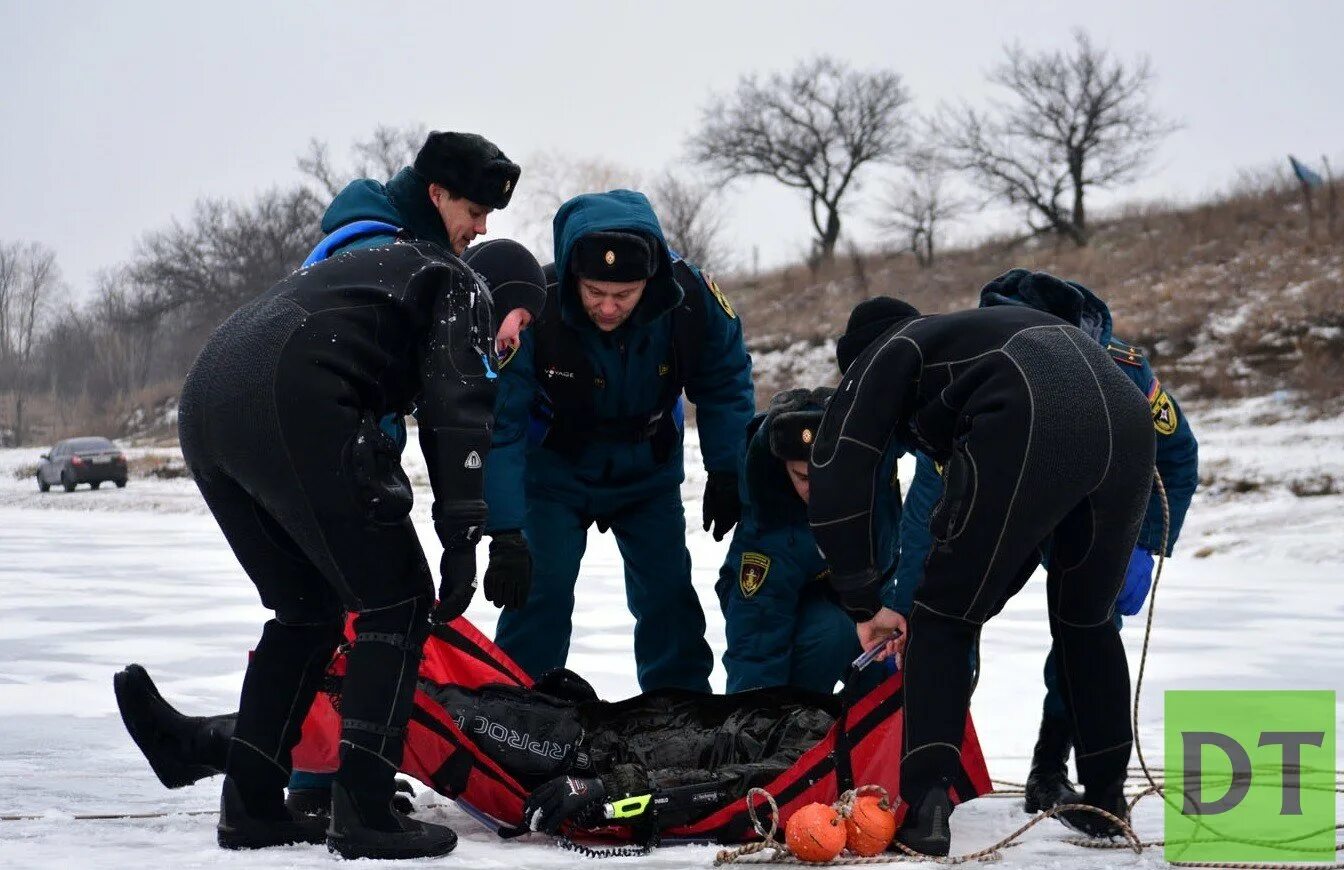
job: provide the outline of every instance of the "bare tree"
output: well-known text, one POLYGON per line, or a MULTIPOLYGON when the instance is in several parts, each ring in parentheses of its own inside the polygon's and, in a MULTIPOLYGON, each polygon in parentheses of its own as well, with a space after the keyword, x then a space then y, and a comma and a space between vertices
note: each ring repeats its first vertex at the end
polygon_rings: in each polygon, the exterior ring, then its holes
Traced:
POLYGON ((153 232, 145 236, 129 266, 128 278, 140 286, 138 304, 162 314, 180 310, 188 314, 196 331, 213 328, 228 314, 296 268, 320 238, 321 202, 306 188, 266 190, 250 203, 215 200, 198 200, 193 217, 185 223, 176 221, 166 230, 153 232))
POLYGON ((703 269, 711 271, 722 271, 730 266, 727 244, 723 238, 723 206, 718 197, 716 188, 706 183, 691 180, 668 170, 652 186, 649 195, 669 245, 684 257, 703 269))
POLYGON ((554 257, 552 221, 560 206, 570 198, 583 193, 602 192, 618 188, 639 189, 643 179, 638 170, 599 158, 578 158, 557 152, 545 152, 530 155, 525 165, 523 179, 526 198, 512 205, 510 215, 516 219, 524 237, 543 260, 554 257))
POLYGON ((93 344, 95 332, 92 322, 83 310, 68 303, 64 308, 56 311, 43 335, 37 355, 45 384, 59 405, 87 392, 94 367, 90 365, 88 350, 93 344))
POLYGON ((400 127, 379 124, 368 139, 356 142, 350 147, 351 161, 344 169, 333 164, 327 144, 316 139, 310 140, 307 152, 298 158, 297 164, 300 171, 314 186, 314 194, 330 199, 352 180, 363 177, 386 180, 411 163, 428 135, 427 128, 422 123, 400 127))
POLYGON ((801 63, 788 73, 775 73, 763 82, 753 75, 741 79, 733 96, 713 100, 703 113, 702 128, 690 141, 693 158, 716 171, 724 181, 761 175, 807 193, 818 258, 831 261, 841 229, 841 210, 847 194, 858 186, 858 172, 870 163, 895 159, 907 144, 906 110, 910 97, 897 72, 884 70, 867 72, 853 70, 841 61, 823 56, 801 63))
POLYGON ((912 153, 906 162, 905 174, 888 186, 876 224, 884 230, 903 235, 921 268, 929 268, 934 262, 940 230, 946 224, 960 217, 969 204, 950 189, 947 166, 932 149, 925 148, 912 153))
POLYGON ((42 323, 61 281, 54 251, 39 243, 0 243, 0 374, 13 399, 12 425, 15 445, 23 444, 26 438, 25 404, 34 384, 34 362, 42 323))
POLYGON ((145 295, 125 268, 106 271, 99 276, 97 294, 89 309, 90 317, 101 327, 92 343, 93 357, 103 378, 107 380, 107 394, 126 395, 146 386, 155 352, 163 318, 153 306, 145 304, 145 295))
POLYGON ((1152 110, 1150 90, 1154 77, 1147 57, 1124 64, 1078 29, 1073 49, 1031 54, 1018 45, 1007 47, 1007 59, 991 73, 991 81, 1007 90, 1007 99, 982 112, 965 105, 946 111, 938 126, 950 159, 991 196, 1026 210, 1028 223, 1034 233, 1052 232, 1081 246, 1089 241, 1085 201, 1088 189, 1112 187, 1134 180, 1164 137, 1177 128, 1152 110))

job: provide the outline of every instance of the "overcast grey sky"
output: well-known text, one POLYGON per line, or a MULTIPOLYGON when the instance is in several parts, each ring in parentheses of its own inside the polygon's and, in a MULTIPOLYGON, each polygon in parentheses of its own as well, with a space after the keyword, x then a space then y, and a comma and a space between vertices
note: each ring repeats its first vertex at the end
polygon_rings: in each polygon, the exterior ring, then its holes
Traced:
MULTIPOLYGON (((383 122, 482 132, 520 162, 540 149, 596 156, 655 171, 678 159, 710 93, 728 91, 742 73, 783 68, 808 55, 827 52, 862 67, 887 66, 902 73, 921 112, 959 97, 981 103, 991 91, 984 78, 1009 40, 1037 49, 1066 45, 1078 25, 1123 58, 1148 53, 1158 76, 1154 94, 1159 109, 1185 126, 1162 146, 1150 177, 1121 196, 1192 198, 1227 185, 1238 168, 1280 162, 1289 150, 1316 163, 1321 153, 1344 154, 1344 2, 1114 2, 756 2, 344 2, 0 2, 5 47, 0 52, 0 239, 34 239, 55 247, 68 282, 82 294, 97 269, 127 258, 140 234, 186 214, 200 196, 240 196, 296 178, 295 157, 314 136, 340 152, 383 122)), ((730 189, 731 230, 745 264, 756 245, 765 264, 796 257, 809 239, 803 200, 795 193, 760 181, 730 189)), ((508 211, 492 223, 492 236, 511 232, 508 211)), ((518 198, 527 196, 526 164, 518 198)))

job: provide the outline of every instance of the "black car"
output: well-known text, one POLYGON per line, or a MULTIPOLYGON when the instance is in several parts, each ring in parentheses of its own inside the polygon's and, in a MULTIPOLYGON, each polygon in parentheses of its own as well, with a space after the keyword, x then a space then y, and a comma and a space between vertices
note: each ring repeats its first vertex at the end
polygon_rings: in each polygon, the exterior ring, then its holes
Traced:
POLYGON ((77 437, 58 442, 48 454, 42 454, 36 476, 39 489, 45 493, 58 482, 69 493, 82 483, 89 483, 92 489, 98 489, 102 482, 112 481, 119 489, 127 484, 127 461, 124 453, 110 440, 100 437, 77 437))

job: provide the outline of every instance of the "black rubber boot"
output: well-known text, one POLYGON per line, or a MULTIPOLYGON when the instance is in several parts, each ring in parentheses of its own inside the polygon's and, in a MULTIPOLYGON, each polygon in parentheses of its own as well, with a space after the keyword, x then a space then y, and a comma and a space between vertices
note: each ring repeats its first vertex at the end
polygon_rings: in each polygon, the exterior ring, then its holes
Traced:
POLYGON ((1067 719, 1046 715, 1042 719, 1038 740, 1034 750, 1031 769, 1025 784, 1024 812, 1033 814, 1049 809, 1057 805, 1080 802, 1081 795, 1068 778, 1068 762, 1072 748, 1071 733, 1067 719))
POLYGON ((406 859, 443 856, 451 852, 457 844, 457 835, 449 827, 419 821, 397 812, 391 806, 370 806, 368 802, 376 799, 349 792, 339 780, 332 787, 332 809, 326 842, 330 851, 346 859, 406 859), (386 824, 390 818, 394 825, 386 824))
POLYGON ((896 841, 923 855, 945 857, 950 852, 950 816, 952 812, 952 805, 945 788, 935 788, 925 793, 923 797, 909 807, 900 829, 895 836, 896 841))
POLYGON ((217 829, 217 841, 220 847, 227 849, 253 849, 298 844, 322 844, 326 837, 324 820, 308 817, 291 817, 287 812, 282 816, 270 814, 260 817, 253 815, 232 777, 225 777, 221 798, 220 814, 217 829))
MULTIPOLYGON (((1064 825, 1087 836, 1098 838, 1120 836, 1122 832, 1119 826, 1097 813, 1085 810, 1064 810, 1056 816, 1064 825)), ((1125 780, 1122 778, 1101 789, 1087 789, 1077 803, 1100 808, 1123 820, 1128 822, 1127 803, 1123 789, 1125 780)))
POLYGON ((162 698, 149 675, 141 665, 133 664, 114 675, 114 691, 123 724, 162 784, 169 789, 179 788, 222 772, 237 716, 201 717, 186 717, 162 698))

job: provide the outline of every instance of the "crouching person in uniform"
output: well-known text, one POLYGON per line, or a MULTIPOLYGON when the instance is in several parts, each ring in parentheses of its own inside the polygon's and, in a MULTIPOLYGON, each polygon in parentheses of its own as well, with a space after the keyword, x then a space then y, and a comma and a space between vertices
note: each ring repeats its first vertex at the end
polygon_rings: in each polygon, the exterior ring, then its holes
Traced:
MULTIPOLYGON (((179 426, 183 453, 201 494, 274 619, 266 623, 244 677, 237 722, 226 761, 217 841, 227 849, 322 841, 343 857, 413 857, 445 854, 457 840, 447 827, 418 822, 391 810, 391 800, 421 651, 434 601, 433 578, 408 516, 413 496, 394 441, 378 427, 380 418, 414 409, 434 497, 432 516, 443 548, 438 619, 451 618, 465 610, 475 586, 474 548, 486 520, 481 467, 490 445, 497 321, 518 307, 536 314, 545 280, 536 261, 518 245, 477 265, 497 294, 447 248, 433 241, 404 241, 343 253, 297 271, 233 314, 209 339, 183 385, 179 426), (330 829, 319 818, 291 816, 283 801, 300 727, 341 634, 345 611, 355 614, 355 637, 343 690, 340 770, 333 785, 330 829)), ((492 146, 466 153, 447 179, 454 194, 486 208, 505 206, 520 171, 492 146)))
MULTIPOLYGON (((1170 520, 1164 519, 1162 498, 1154 486, 1116 605, 1115 622, 1139 612, 1151 587, 1154 555, 1162 551, 1165 534, 1166 555, 1171 555, 1198 482, 1198 445, 1190 425, 1173 395, 1162 385, 1140 350, 1112 335, 1112 316, 1106 304, 1084 285, 1045 273, 1014 269, 987 283, 980 293, 980 307, 1024 305, 1054 314, 1082 330, 1108 352, 1120 371, 1148 397, 1156 440, 1155 463, 1166 491, 1170 520)), ((1026 783, 1024 809, 1031 814, 1063 803, 1076 803, 1080 797, 1067 776, 1072 743, 1067 707, 1059 685, 1057 659, 1053 650, 1047 657, 1044 668, 1045 695, 1040 730, 1026 783)), ((931 549, 930 516, 943 491, 941 470, 930 457, 920 453, 901 519, 901 560, 897 575, 898 588, 912 592, 922 576, 925 559, 931 549)), ((1049 542, 1041 547, 1045 564, 1049 565, 1049 542)))
MULTIPOLYGON (((808 525, 809 458, 825 406, 835 391, 829 388, 787 390, 774 396, 767 412, 752 419, 741 482, 743 513, 716 585, 724 617, 727 648, 723 656, 729 693, 764 687, 789 686, 830 694, 860 650, 854 619, 839 606, 828 582, 830 572, 808 525)), ((884 569, 896 564, 894 500, 890 495, 878 500, 884 569)), ((894 450, 884 464, 886 486, 896 487, 894 450)), ((884 590, 884 604, 894 608, 904 606, 895 600, 894 585, 884 590)))
MULTIPOLYGON (((926 317, 898 299, 878 298, 857 305, 836 348, 843 378, 822 422, 812 456, 810 519, 815 536, 832 569, 832 582, 865 634, 876 640, 890 631, 904 632, 905 721, 900 776, 901 795, 911 808, 897 837, 920 854, 947 855, 950 845, 948 785, 956 771, 972 683, 972 653, 982 626, 1022 587, 1041 561, 1040 544, 1052 540, 1046 597, 1061 690, 1070 710, 1084 802, 1125 818, 1124 784, 1131 747, 1128 667, 1113 613, 1151 492, 1155 432, 1147 399, 1092 338, 1059 318, 1025 306, 1002 306, 926 317), (894 440, 920 451, 942 465, 945 492, 930 521, 933 541, 908 619, 881 606, 873 505, 883 453, 894 440)), ((1095 837, 1118 833, 1111 822, 1084 809, 1060 814, 1065 823, 1095 837)))
POLYGON ((643 691, 672 687, 707 691, 713 656, 704 638, 705 617, 693 587, 680 485, 684 479, 682 393, 695 405, 707 480, 703 522, 720 540, 738 520, 737 466, 754 406, 750 369, 739 320, 717 286, 669 250, 648 199, 632 190, 580 195, 562 205, 554 219, 556 263, 550 271, 546 311, 501 370, 495 441, 486 476, 491 544, 484 589, 493 602, 505 604, 494 640, 534 678, 567 662, 578 574, 590 524, 613 532, 624 562, 627 603, 635 619, 634 650, 640 687, 643 691))

